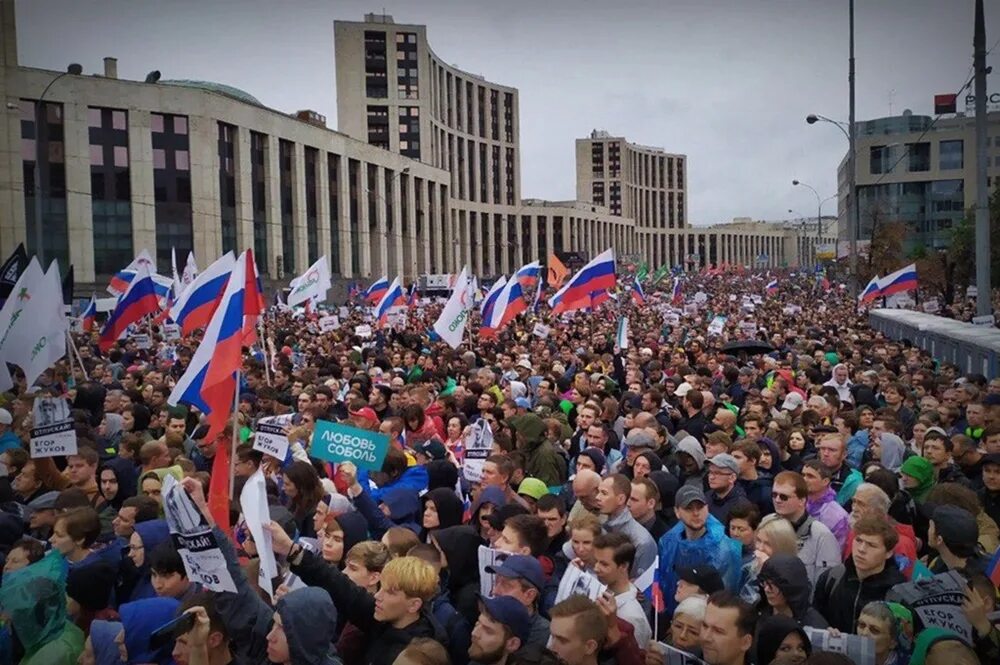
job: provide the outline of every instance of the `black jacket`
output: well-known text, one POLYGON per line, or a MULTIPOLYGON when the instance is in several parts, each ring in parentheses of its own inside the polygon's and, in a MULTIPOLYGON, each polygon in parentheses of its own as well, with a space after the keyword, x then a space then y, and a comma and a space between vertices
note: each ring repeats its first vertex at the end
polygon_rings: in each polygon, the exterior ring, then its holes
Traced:
MULTIPOLYGON (((774 583, 781 592, 793 614, 793 618, 802 625, 818 628, 826 628, 828 624, 825 618, 810 604, 811 588, 805 565, 796 555, 775 554, 764 563, 758 576, 759 581, 769 580, 774 583)), ((762 592, 759 610, 763 616, 773 614, 773 610, 768 603, 766 597, 762 592)))
POLYGON ((306 551, 300 563, 292 566, 292 572, 300 577, 307 585, 320 587, 328 593, 339 613, 358 628, 364 634, 364 665, 391 665, 411 641, 418 638, 430 638, 447 647, 448 640, 444 630, 431 614, 429 601, 417 620, 405 628, 399 629, 374 618, 375 599, 368 591, 354 584, 348 577, 313 553, 306 551))
POLYGON ((846 633, 856 633, 856 623, 862 609, 869 602, 883 600, 894 585, 906 582, 893 557, 887 560, 882 572, 860 581, 852 558, 848 558, 845 564, 824 571, 817 580, 813 601, 813 605, 834 628, 846 633))
POLYGON ((978 492, 978 496, 985 512, 992 519, 1000 526, 1000 491, 994 491, 984 488, 978 492))

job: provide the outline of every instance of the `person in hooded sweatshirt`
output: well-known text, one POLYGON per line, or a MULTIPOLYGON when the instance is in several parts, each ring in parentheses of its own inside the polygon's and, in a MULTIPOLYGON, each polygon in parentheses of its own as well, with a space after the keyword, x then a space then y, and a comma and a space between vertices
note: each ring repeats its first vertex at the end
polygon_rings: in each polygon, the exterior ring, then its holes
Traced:
POLYGON ((172 639, 156 648, 150 642, 150 637, 156 629, 172 621, 181 602, 173 598, 158 597, 140 600, 123 604, 120 608, 122 631, 116 639, 116 643, 123 644, 127 654, 126 663, 168 665, 173 663, 172 653, 174 644, 172 639))
POLYGON ((134 601, 155 597, 156 593, 151 581, 151 571, 152 553, 161 544, 170 540, 169 529, 165 520, 157 519, 136 524, 123 560, 123 569, 117 592, 118 602, 134 601))
POLYGON ((798 621, 784 615, 773 615, 765 617, 758 621, 755 641, 756 655, 754 662, 758 665, 800 665, 813 653, 810 641, 798 621))
POLYGON ((461 525, 464 511, 464 504, 452 488, 438 488, 431 491, 421 497, 422 508, 421 521, 422 531, 420 535, 422 542, 428 542, 428 535, 436 530, 461 525))
POLYGON ((801 625, 817 628, 826 628, 829 624, 824 618, 810 603, 812 591, 804 563, 795 555, 777 553, 773 555, 764 563, 758 576, 758 581, 762 588, 762 595, 758 610, 763 615, 778 615, 789 616, 801 625))
POLYGON ((344 469, 351 463, 344 463, 339 471, 349 484, 348 494, 352 499, 356 509, 367 521, 370 533, 373 539, 381 539, 385 532, 395 526, 404 527, 419 535, 423 529, 421 525, 422 518, 420 498, 413 491, 403 488, 396 488, 381 495, 381 506, 376 505, 375 499, 357 482, 353 469, 344 469))
POLYGON ((471 643, 471 636, 472 624, 457 610, 452 602, 442 574, 444 562, 440 550, 433 544, 422 543, 415 546, 409 551, 408 556, 413 556, 421 559, 432 565, 438 574, 439 584, 439 591, 429 603, 431 613, 449 637, 449 644, 448 651, 452 665, 466 665, 469 661, 469 650, 471 643))
MULTIPOLYGON (((237 590, 236 593, 215 593, 215 607, 222 619, 234 650, 234 661, 244 665, 340 665, 340 661, 333 653, 331 642, 336 633, 338 613, 328 594, 321 589, 308 587, 294 590, 281 597, 273 608, 264 601, 256 589, 252 587, 239 563, 239 557, 232 543, 223 531, 216 526, 213 516, 208 509, 201 483, 192 478, 187 478, 181 483, 212 528, 237 590)), ((290 537, 277 522, 271 522, 269 528, 273 537, 278 531, 287 542, 291 542, 290 537)))
POLYGON ((122 624, 116 621, 96 620, 91 623, 89 633, 86 640, 80 662, 85 663, 91 662, 95 665, 121 665, 121 655, 115 640, 116 636, 122 631, 122 624))
POLYGON ((113 522, 125 500, 136 495, 137 491, 137 475, 133 464, 127 459, 116 457, 105 462, 99 466, 97 474, 98 490, 102 501, 98 506, 102 538, 107 539, 113 537, 113 522))
POLYGON ((478 605, 480 578, 478 559, 478 547, 483 544, 483 540, 471 525, 461 525, 435 531, 430 537, 430 542, 440 550, 442 558, 444 583, 453 605, 471 625, 474 625, 479 613, 478 605))
POLYGON ((706 456, 704 450, 698 440, 692 436, 686 436, 679 441, 677 447, 678 474, 682 485, 692 485, 704 489, 704 481, 706 456))

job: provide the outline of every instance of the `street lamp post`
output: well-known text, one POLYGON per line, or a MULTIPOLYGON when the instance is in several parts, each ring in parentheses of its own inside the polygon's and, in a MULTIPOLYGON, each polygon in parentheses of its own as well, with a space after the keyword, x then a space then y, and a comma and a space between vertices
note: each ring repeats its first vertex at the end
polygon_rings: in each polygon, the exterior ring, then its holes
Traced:
POLYGON ((33 172, 35 192, 34 220, 35 226, 35 252, 41 264, 45 266, 43 225, 42 222, 44 188, 41 176, 41 159, 42 153, 41 148, 42 124, 44 120, 44 98, 51 87, 64 76, 82 74, 82 66, 73 62, 68 66, 66 71, 59 74, 53 78, 43 90, 35 104, 35 162, 33 172))

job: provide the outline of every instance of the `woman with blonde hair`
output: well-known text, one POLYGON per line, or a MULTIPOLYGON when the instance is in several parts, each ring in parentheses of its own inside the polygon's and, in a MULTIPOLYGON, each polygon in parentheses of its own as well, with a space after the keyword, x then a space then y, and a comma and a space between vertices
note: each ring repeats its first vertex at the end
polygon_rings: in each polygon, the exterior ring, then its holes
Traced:
POLYGON ((758 577, 765 562, 772 556, 776 554, 784 554, 797 555, 798 548, 796 535, 794 529, 788 520, 775 514, 771 514, 765 517, 756 531, 754 556, 743 568, 742 581, 740 595, 746 601, 756 606, 760 599, 760 588, 758 582, 758 577))

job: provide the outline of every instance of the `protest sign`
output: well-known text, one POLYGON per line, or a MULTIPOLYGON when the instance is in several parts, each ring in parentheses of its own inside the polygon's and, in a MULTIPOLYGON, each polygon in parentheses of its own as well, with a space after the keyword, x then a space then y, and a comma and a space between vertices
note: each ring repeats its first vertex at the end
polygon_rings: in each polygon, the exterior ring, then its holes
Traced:
POLYGON ((550 328, 547 326, 539 322, 534 325, 532 332, 533 335, 542 339, 547 339, 550 333, 550 328))
POLYGON ((559 584, 555 600, 556 604, 572 595, 583 595, 595 601, 599 598, 606 588, 597 578, 594 574, 571 564, 567 568, 559 584))
POLYGON ((282 415, 262 418, 258 422, 253 439, 253 449, 264 453, 282 461, 286 458, 289 445, 287 430, 291 423, 291 415, 282 415))
POLYGON ((143 333, 132 334, 131 339, 135 344, 137 349, 151 349, 151 339, 149 334, 143 333))
POLYGON ((708 299, 708 295, 702 291, 698 291, 694 296, 694 302, 700 304, 704 304, 708 299))
POLYGON ((175 547, 182 560, 189 579, 213 591, 236 593, 236 586, 226 566, 226 560, 218 545, 215 535, 202 514, 179 482, 170 474, 164 476, 162 496, 164 514, 175 547))
POLYGON ((355 327, 355 335, 362 338, 367 338, 372 336, 372 330, 371 325, 366 324, 362 324, 355 327))
POLYGON ((270 515, 263 471, 259 469, 247 479, 240 496, 240 505, 247 528, 252 536, 260 564, 259 568, 258 583, 274 601, 274 590, 271 582, 278 575, 278 571, 273 548, 271 533, 264 526, 270 523, 270 515))
POLYGON ((739 325, 740 331, 744 334, 748 336, 752 336, 756 334, 757 330, 757 325, 755 321, 749 320, 743 320, 739 325))
POLYGON ((403 309, 395 309, 387 313, 387 321, 390 326, 396 328, 406 327, 406 311, 403 309))
POLYGON ((711 322, 708 327, 707 332, 710 335, 722 335, 724 331, 724 328, 727 318, 723 316, 716 316, 711 322))
POLYGON ((929 313, 937 313, 940 309, 940 305, 938 300, 935 296, 934 298, 928 298, 922 305, 924 312, 929 313))
POLYGON ((175 341, 181 339, 181 333, 179 324, 173 323, 163 323, 162 330, 164 341, 175 341))
POLYGON ((344 319, 349 317, 349 311, 348 307, 344 306, 340 306, 338 309, 338 314, 340 318, 344 319))
POLYGON ((334 315, 328 315, 319 319, 318 323, 321 332, 330 332, 340 327, 339 317, 334 315))
POLYGON ((814 652, 826 652, 842 654, 847 657, 856 665, 875 665, 875 641, 869 637, 846 633, 840 633, 833 635, 828 629, 821 629, 805 626, 804 630, 811 643, 814 652))
POLYGON ((30 458, 63 456, 77 454, 77 436, 73 424, 69 403, 61 397, 38 397, 34 400, 30 447, 30 458))
POLYGON ((510 554, 505 552, 489 548, 484 545, 480 545, 478 549, 478 563, 480 574, 480 592, 484 597, 493 598, 493 591, 495 575, 486 571, 487 567, 495 568, 501 565, 510 554))
POLYGON ((465 453, 463 467, 463 473, 466 480, 473 483, 481 481, 482 471, 485 460, 491 453, 493 442, 492 432, 489 424, 485 419, 481 418, 466 429, 464 436, 465 453))
POLYGON ((965 599, 966 579, 954 570, 930 577, 894 586, 885 597, 888 602, 900 602, 911 609, 924 627, 932 626, 954 631, 971 643, 973 637, 972 628, 962 608, 962 604, 965 599))
POLYGON ((676 311, 672 311, 665 314, 663 319, 665 325, 675 326, 680 324, 680 316, 676 311))
POLYGON ((312 456, 332 462, 352 462, 359 468, 371 471, 380 471, 389 446, 389 436, 324 420, 318 420, 315 424, 310 453, 312 456))

